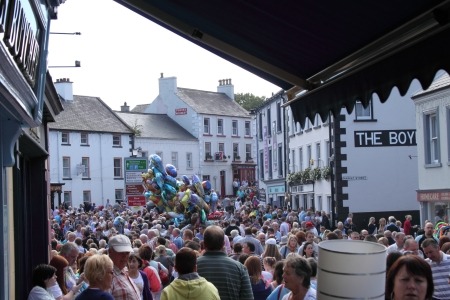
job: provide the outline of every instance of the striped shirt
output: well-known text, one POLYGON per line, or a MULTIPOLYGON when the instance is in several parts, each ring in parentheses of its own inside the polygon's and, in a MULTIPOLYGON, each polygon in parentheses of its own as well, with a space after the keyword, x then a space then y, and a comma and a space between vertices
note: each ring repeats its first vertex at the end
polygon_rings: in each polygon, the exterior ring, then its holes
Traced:
POLYGON ((440 250, 441 258, 442 258, 440 262, 434 262, 427 258, 427 260, 431 267, 434 285, 434 289, 433 298, 440 299, 450 299, 450 286, 448 282, 449 275, 450 271, 450 255, 445 254, 440 250))
POLYGON ((210 282, 218 289, 221 300, 253 300, 253 294, 249 276, 247 270, 241 263, 230 258, 222 251, 208 251, 198 258, 197 265, 197 271, 200 276, 205 278, 210 282))
POLYGON ((113 278, 110 292, 112 296, 113 296, 115 300, 140 300, 141 298, 140 294, 137 287, 128 275, 123 270, 119 270, 115 265, 114 268, 114 274, 113 278))

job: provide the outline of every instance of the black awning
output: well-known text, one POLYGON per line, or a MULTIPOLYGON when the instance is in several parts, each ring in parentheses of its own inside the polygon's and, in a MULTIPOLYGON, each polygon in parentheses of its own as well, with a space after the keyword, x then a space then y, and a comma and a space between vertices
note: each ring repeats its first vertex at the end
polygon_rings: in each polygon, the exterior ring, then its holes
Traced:
POLYGON ((161 0, 114 0, 119 3, 204 48, 275 84, 294 95, 289 102, 297 121, 304 123, 305 119, 317 113, 324 117, 330 110, 335 114, 344 106, 351 111, 356 99, 365 103, 372 93, 377 92, 384 101, 393 86, 398 86, 403 93, 413 78, 419 79, 424 87, 428 86, 438 69, 448 70, 449 62, 447 40, 449 40, 450 0, 418 0, 337 1, 333 0, 313 1, 306 0, 290 1, 211 0, 207 1, 161 0), (304 95, 297 97, 293 94, 295 90, 307 91, 304 95))

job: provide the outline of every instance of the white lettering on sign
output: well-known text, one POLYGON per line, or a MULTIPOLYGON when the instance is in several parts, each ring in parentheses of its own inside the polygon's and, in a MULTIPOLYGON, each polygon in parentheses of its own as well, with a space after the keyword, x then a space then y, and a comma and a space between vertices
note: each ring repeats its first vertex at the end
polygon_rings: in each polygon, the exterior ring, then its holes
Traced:
POLYGON ((175 111, 175 115, 186 115, 187 113, 187 108, 176 108, 175 111))
POLYGON ((392 146, 416 146, 416 130, 380 130, 378 131, 354 131, 354 137, 355 147, 369 147, 392 146))

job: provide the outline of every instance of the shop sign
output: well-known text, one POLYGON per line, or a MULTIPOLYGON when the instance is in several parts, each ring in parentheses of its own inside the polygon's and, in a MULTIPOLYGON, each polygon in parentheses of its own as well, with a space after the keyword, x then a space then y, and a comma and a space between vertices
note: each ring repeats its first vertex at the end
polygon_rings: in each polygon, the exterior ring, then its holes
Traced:
POLYGON ((380 130, 378 131, 354 131, 354 137, 355 147, 374 147, 397 146, 416 146, 416 130, 380 130))
POLYGON ((418 191, 417 194, 417 200, 421 202, 433 202, 446 201, 450 201, 450 191, 428 191, 426 192, 422 191, 418 191))
POLYGON ((144 189, 142 185, 142 173, 147 172, 148 170, 148 160, 144 158, 124 158, 125 170, 125 195, 129 206, 146 206, 146 199, 144 195, 144 189))
POLYGON ((3 34, 2 41, 14 59, 16 64, 32 88, 35 85, 39 60, 40 49, 37 37, 38 27, 36 19, 29 1, 11 0, 0 0, 0 34, 3 34))

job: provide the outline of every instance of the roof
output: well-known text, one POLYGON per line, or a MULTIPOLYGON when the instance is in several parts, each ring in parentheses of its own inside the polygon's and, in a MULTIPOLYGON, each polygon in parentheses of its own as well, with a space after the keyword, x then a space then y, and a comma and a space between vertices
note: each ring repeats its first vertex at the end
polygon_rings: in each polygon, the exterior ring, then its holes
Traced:
POLYGON ((55 130, 67 130, 80 131, 99 132, 122 133, 133 133, 133 130, 124 122, 98 97, 82 96, 74 95, 74 99, 63 101, 64 110, 57 115, 54 123, 49 123, 49 128, 55 130))
POLYGON ((126 122, 130 127, 135 128, 140 131, 140 135, 137 137, 157 139, 192 141, 197 140, 194 136, 187 131, 166 115, 160 114, 137 113, 133 112, 116 112, 118 116, 126 122))
POLYGON ((240 105, 223 93, 214 92, 183 88, 178 88, 176 93, 178 97, 199 114, 220 115, 226 116, 241 117, 250 117, 249 112, 240 106, 240 105))
POLYGON ((150 105, 151 104, 140 104, 136 105, 134 108, 133 107, 131 111, 133 112, 140 113, 144 113, 150 105))
POLYGON ((256 1, 234 0, 227 1, 135 0, 114 0, 119 3, 196 44, 245 69, 287 90, 294 118, 304 124, 306 117, 313 118, 317 112, 323 117, 331 111, 338 115, 344 106, 350 112, 357 100, 367 103, 375 91, 383 103, 396 85, 403 96, 406 92, 412 79, 417 78, 424 88, 428 87, 439 69, 450 70, 450 43, 447 42, 450 36, 450 0, 420 0, 398 1, 385 0, 371 1, 337 1, 333 0, 315 1, 302 0, 294 1, 256 1), (304 95, 298 96, 299 91, 306 91, 304 95))
POLYGON ((421 91, 412 96, 412 98, 417 98, 415 97, 423 96, 430 93, 434 92, 443 88, 446 88, 450 86, 450 76, 446 73, 444 73, 432 83, 428 89, 426 90, 421 91))

